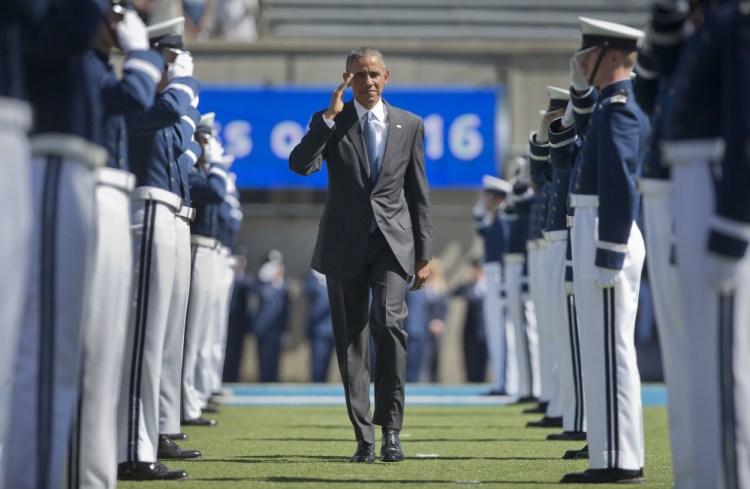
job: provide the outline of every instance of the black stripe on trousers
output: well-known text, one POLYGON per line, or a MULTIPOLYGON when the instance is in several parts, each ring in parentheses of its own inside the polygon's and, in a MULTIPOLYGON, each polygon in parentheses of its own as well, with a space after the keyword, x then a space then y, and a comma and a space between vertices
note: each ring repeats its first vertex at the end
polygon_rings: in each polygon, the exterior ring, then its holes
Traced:
POLYGON ((83 413, 83 401, 85 393, 85 386, 84 384, 85 378, 86 352, 82 345, 82 357, 81 366, 79 374, 79 386, 80 390, 78 398, 75 419, 73 426, 74 428, 71 432, 69 447, 68 477, 67 479, 68 489, 75 489, 80 487, 80 475, 83 463, 87 461, 82 460, 80 452, 81 448, 82 425, 83 413))
POLYGON ((734 293, 719 295, 718 341, 719 355, 719 361, 721 424, 721 444, 725 489, 737 489, 739 485, 736 448, 737 444, 736 433, 736 411, 734 393, 735 384, 733 358, 734 298, 734 293))
POLYGON ((148 312, 149 291, 153 245, 153 238, 157 203, 147 200, 144 207, 142 236, 141 241, 141 251, 139 259, 139 281, 136 302, 136 310, 135 333, 133 347, 133 356, 131 364, 129 393, 127 451, 127 461, 138 461, 138 434, 140 415, 141 378, 148 312))
POLYGON ((617 368, 616 351, 614 286, 603 289, 604 321, 605 381, 607 448, 607 468, 619 468, 619 412, 617 396, 618 387, 617 380, 617 368))
POLYGON ((583 385, 580 358, 580 342, 577 324, 577 316, 575 302, 575 296, 572 294, 567 296, 567 305, 569 334, 571 353, 575 400, 574 431, 579 432, 583 432, 584 410, 583 385))
POLYGON ((56 302, 56 273, 55 260, 57 249, 57 212, 60 207, 59 192, 63 161, 60 156, 48 156, 45 164, 44 189, 42 200, 42 217, 40 255, 41 266, 40 271, 40 318, 38 370, 39 377, 37 407, 37 487, 47 487, 49 483, 49 470, 51 459, 51 441, 54 419, 52 413, 54 401, 54 369, 56 302))

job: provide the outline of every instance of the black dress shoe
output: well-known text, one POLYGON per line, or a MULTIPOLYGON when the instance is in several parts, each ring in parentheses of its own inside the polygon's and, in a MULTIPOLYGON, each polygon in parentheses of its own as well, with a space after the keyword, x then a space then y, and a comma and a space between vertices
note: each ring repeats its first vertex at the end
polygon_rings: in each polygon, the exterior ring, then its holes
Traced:
POLYGON ((382 440, 380 456, 380 460, 384 462, 399 462, 404 460, 404 455, 402 451, 398 430, 390 428, 383 428, 382 433, 382 440))
POLYGON ((118 465, 118 480, 135 480, 139 481, 158 480, 179 480, 188 478, 186 471, 180 469, 176 470, 171 470, 159 462, 134 462, 123 462, 118 465))
POLYGON ((202 409, 202 413, 216 414, 220 413, 220 408, 217 406, 212 406, 210 405, 202 409))
POLYGON ((588 444, 579 450, 570 450, 566 451, 562 458, 568 460, 585 459, 589 459, 588 444))
POLYGON ((545 414, 549 403, 548 401, 540 401, 537 405, 537 406, 524 409, 522 412, 526 414, 545 414))
POLYGON ((502 390, 494 390, 494 389, 487 392, 486 391, 485 395, 490 396, 507 396, 508 394, 506 391, 502 390))
POLYGON ((544 416, 541 420, 537 421, 533 421, 527 422, 526 427, 538 427, 545 428, 562 427, 562 417, 554 417, 544 416))
POLYGON ((183 449, 176 443, 164 435, 160 435, 157 456, 158 459, 188 459, 199 458, 203 454, 198 450, 191 450, 183 449))
POLYGON ((559 483, 583 484, 592 483, 590 484, 601 483, 626 483, 639 484, 643 482, 643 469, 633 470, 611 468, 613 469, 589 469, 583 472, 572 473, 566 474, 559 483))
POLYGON ((175 440, 184 441, 188 440, 188 435, 184 433, 180 432, 181 433, 163 434, 163 435, 172 440, 175 440))
POLYGON ((371 444, 364 441, 359 441, 358 444, 357 449, 353 455, 350 460, 351 462, 364 463, 374 463, 375 459, 374 444, 371 444))
POLYGON ((556 441, 582 441, 586 440, 586 432, 564 431, 563 432, 551 434, 547 436, 547 440, 556 441))
POLYGON ((180 425, 186 426, 184 425, 191 426, 214 426, 218 423, 215 419, 205 418, 200 417, 195 419, 187 420, 182 420, 180 425))
POLYGON ((521 397, 514 403, 517 404, 524 404, 540 402, 538 398, 532 395, 521 397))

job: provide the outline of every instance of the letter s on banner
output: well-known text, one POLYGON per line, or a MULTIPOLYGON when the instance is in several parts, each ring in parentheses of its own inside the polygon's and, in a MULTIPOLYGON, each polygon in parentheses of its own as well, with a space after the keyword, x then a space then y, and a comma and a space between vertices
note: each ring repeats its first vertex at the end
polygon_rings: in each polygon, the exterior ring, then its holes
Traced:
POLYGON ((249 122, 242 120, 236 120, 226 124, 223 133, 226 152, 233 155, 237 158, 244 158, 251 154, 253 147, 253 143, 251 135, 252 126, 249 122))

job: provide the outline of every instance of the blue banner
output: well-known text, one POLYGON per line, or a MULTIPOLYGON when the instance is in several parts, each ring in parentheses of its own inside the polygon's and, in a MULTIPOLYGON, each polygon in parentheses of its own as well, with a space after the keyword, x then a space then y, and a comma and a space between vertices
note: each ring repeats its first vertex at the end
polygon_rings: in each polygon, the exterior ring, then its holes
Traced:
MULTIPOLYGON (((237 187, 245 188, 325 188, 327 184, 326 167, 314 175, 303 177, 292 173, 288 168, 287 156, 305 134, 312 114, 327 107, 333 88, 207 86, 200 94, 200 109, 202 113, 215 112, 218 132, 227 152, 237 157, 232 169, 237 175, 237 187)), ((496 138, 502 87, 479 88, 387 87, 383 97, 393 105, 420 115, 425 123, 425 156, 428 180, 431 188, 478 188, 483 174, 496 174, 496 157, 501 153, 496 138)), ((349 91, 344 100, 352 99, 349 91)))

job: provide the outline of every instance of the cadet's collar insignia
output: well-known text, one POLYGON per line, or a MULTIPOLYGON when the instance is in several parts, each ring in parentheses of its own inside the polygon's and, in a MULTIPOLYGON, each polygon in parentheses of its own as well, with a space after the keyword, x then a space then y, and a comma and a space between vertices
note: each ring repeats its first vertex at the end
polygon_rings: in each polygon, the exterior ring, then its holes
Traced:
POLYGON ((611 97, 610 102, 611 103, 625 104, 628 100, 628 96, 627 92, 623 91, 621 91, 616 93, 611 97))

